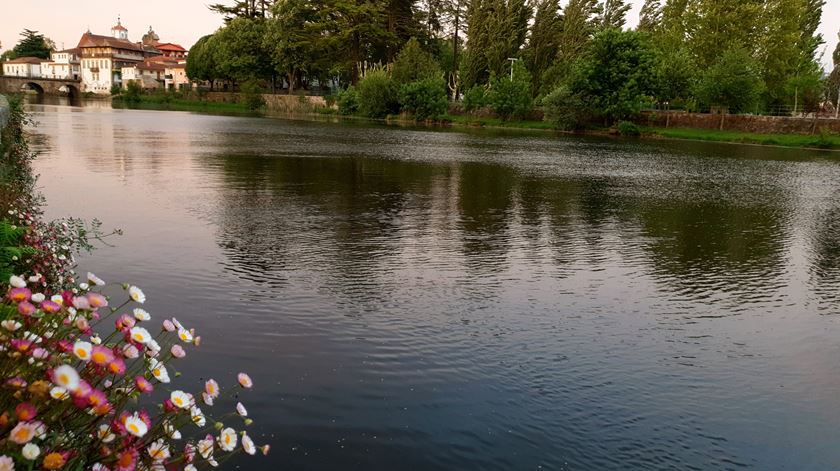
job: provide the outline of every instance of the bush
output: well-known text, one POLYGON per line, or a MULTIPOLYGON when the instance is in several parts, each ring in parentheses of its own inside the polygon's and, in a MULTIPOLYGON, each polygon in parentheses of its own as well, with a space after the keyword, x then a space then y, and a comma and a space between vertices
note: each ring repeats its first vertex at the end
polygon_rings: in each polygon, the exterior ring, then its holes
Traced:
POLYGON ((542 100, 542 106, 544 114, 544 121, 552 123, 557 129, 564 130, 582 129, 592 117, 593 113, 588 103, 578 94, 572 92, 570 88, 566 86, 560 86, 547 95, 542 100))
POLYGON ((140 102, 143 91, 141 86, 136 80, 131 80, 127 82, 125 91, 122 94, 122 100, 127 103, 136 103, 140 102))
POLYGON ((446 113, 448 106, 448 102, 445 82, 439 78, 426 78, 428 79, 413 82, 402 85, 399 92, 399 101, 402 111, 409 112, 418 120, 436 118, 446 113))
POLYGON ((718 107, 731 113, 738 113, 755 111, 764 88, 764 84, 757 61, 746 50, 734 49, 723 53, 717 62, 703 73, 697 87, 696 93, 701 102, 708 107, 718 107))
POLYGON ((493 80, 487 97, 490 105, 496 114, 501 118, 505 120, 516 117, 521 118, 527 115, 532 110, 531 77, 520 60, 513 64, 513 75, 512 80, 509 76, 498 77, 493 80))
POLYGON ((641 131, 639 127, 634 123, 627 121, 621 121, 618 125, 618 131, 620 135, 627 137, 638 137, 641 135, 641 131))
POLYGON ((337 97, 337 101, 340 115, 351 115, 357 113, 359 108, 359 99, 358 92, 355 87, 351 86, 346 89, 341 91, 340 91, 337 97))
POLYGON ((243 95, 244 103, 247 109, 254 111, 259 109, 265 106, 265 102, 261 94, 261 90, 255 81, 249 80, 242 85, 240 89, 243 95))
POLYGON ((395 85, 384 69, 380 68, 375 68, 366 74, 357 86, 359 98, 359 111, 365 116, 372 118, 383 118, 390 114, 399 113, 399 108, 398 91, 395 85))
POLYGON ((110 94, 113 96, 119 95, 122 91, 122 89, 120 85, 116 83, 115 83, 111 85, 110 94))
POLYGON ((475 85, 464 93, 463 102, 464 110, 468 112, 472 112, 487 106, 487 95, 485 87, 481 85, 475 85))

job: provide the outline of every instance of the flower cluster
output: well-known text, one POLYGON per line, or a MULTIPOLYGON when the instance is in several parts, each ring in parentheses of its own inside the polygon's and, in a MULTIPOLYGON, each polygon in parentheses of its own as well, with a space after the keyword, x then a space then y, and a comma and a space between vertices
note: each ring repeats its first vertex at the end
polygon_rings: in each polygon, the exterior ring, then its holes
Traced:
MULTIPOLYGON (((202 338, 173 318, 154 324, 151 315, 141 307, 146 295, 136 286, 122 285, 129 298, 116 308, 102 290, 106 283, 89 272, 86 282, 51 296, 37 277, 11 276, 10 287, 0 304, 0 441, 0 471, 19 469, 88 469, 98 471, 166 470, 214 467, 237 452, 268 454, 268 444, 258 447, 244 429, 252 422, 243 403, 236 403, 235 411, 213 418, 207 411, 221 395, 221 388, 214 379, 207 380, 202 391, 189 392, 172 387, 172 363, 184 357, 189 347, 198 346, 202 338), (151 393, 157 389, 165 390, 165 400, 153 402, 151 393), (231 420, 243 426, 239 432, 224 422, 231 420), (101 335, 93 329, 103 327, 101 335)), ((229 392, 235 394, 254 385, 250 377, 242 372, 229 392)))

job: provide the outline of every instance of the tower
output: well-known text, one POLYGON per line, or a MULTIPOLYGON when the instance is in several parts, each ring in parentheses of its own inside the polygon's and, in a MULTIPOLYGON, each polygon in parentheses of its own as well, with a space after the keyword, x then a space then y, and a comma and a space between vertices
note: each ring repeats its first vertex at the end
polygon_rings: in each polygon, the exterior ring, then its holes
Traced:
POLYGON ((118 21, 116 25, 111 28, 111 32, 113 37, 126 40, 128 39, 128 30, 121 25, 121 21, 118 15, 118 21))

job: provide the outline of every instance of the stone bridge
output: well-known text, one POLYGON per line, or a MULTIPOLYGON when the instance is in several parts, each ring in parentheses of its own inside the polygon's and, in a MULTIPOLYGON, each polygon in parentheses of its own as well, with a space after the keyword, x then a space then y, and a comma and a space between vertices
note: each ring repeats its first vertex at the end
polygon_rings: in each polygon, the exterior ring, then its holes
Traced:
POLYGON ((0 93, 17 93, 28 90, 32 90, 40 94, 58 95, 63 96, 79 97, 81 94, 81 81, 69 79, 57 79, 26 77, 10 76, 0 75, 0 93))

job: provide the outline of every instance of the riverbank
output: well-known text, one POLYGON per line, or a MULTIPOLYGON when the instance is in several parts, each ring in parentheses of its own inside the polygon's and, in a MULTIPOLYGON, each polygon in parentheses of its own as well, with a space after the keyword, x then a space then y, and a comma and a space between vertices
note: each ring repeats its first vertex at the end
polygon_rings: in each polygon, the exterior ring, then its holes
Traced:
MULTIPOLYGON (((533 120, 518 120, 506 121, 499 118, 452 114, 446 114, 440 120, 419 122, 404 116, 393 116, 379 120, 356 116, 339 115, 334 109, 323 106, 307 106, 295 111, 290 111, 286 102, 300 102, 300 98, 286 97, 281 111, 270 105, 260 110, 252 110, 243 102, 237 99, 222 101, 215 99, 199 99, 167 95, 143 95, 137 100, 128 101, 119 96, 113 99, 112 105, 116 108, 198 112, 244 116, 277 116, 319 120, 328 117, 355 122, 375 122, 399 126, 414 125, 432 128, 472 128, 548 131, 564 135, 581 136, 620 137, 618 130, 611 128, 594 128, 576 131, 558 131, 549 122, 533 120)), ((689 140, 827 150, 840 150, 840 135, 826 132, 812 135, 787 133, 761 133, 693 128, 679 128, 652 126, 639 126, 640 139, 654 139, 689 140)))

